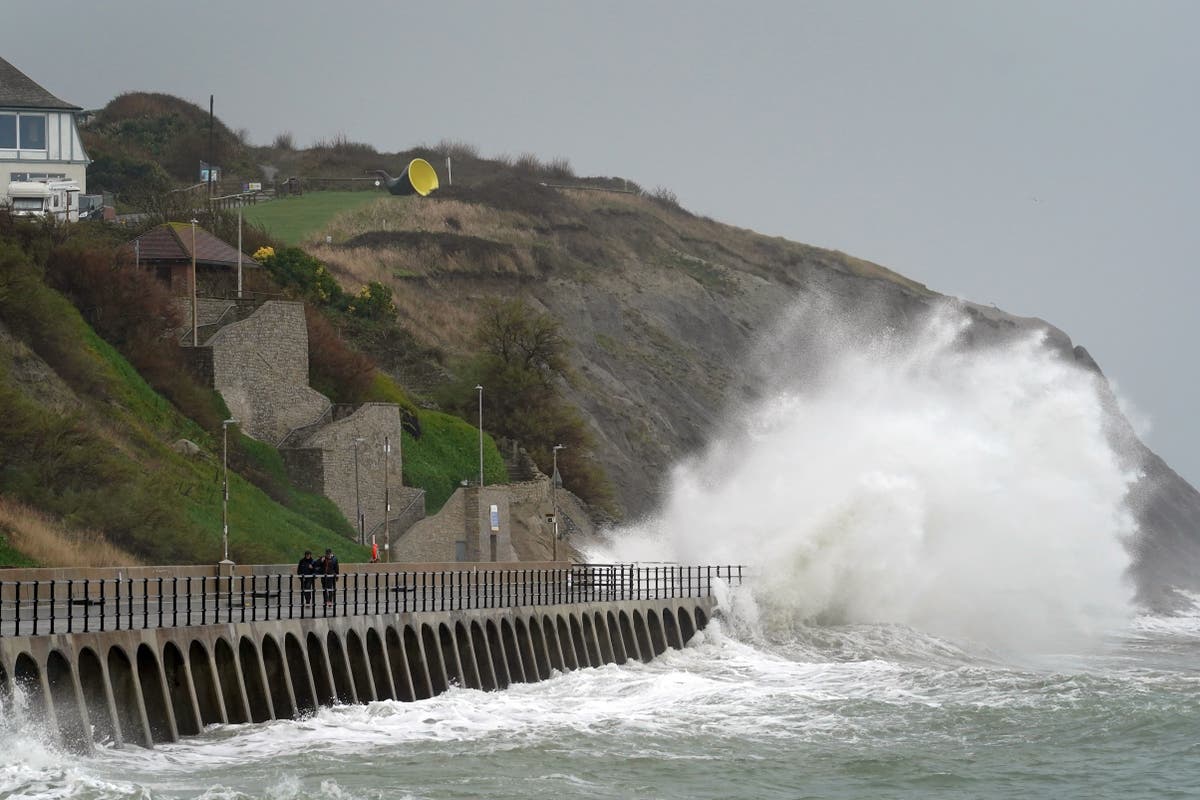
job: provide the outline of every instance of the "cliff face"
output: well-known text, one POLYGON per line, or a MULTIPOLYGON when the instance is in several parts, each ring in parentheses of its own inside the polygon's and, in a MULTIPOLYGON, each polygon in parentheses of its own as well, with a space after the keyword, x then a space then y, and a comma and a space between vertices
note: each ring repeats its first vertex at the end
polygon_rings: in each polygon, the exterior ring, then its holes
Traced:
MULTIPOLYGON (((460 188, 420 202, 381 203, 356 219, 341 219, 333 244, 311 247, 350 286, 378 279, 394 287, 402 316, 427 344, 451 352, 468 352, 473 310, 484 296, 521 296, 559 320, 572 348, 573 377, 562 388, 586 419, 597 441, 595 454, 614 483, 619 504, 627 519, 650 513, 659 501, 670 466, 706 445, 725 413, 762 392, 758 376, 762 337, 799 298, 818 298, 835 314, 869 308, 876 325, 905 332, 948 299, 882 267, 841 254, 731 228, 640 196, 589 191, 556 191, 528 183, 460 188)), ((1111 401, 1112 435, 1129 468, 1144 473, 1130 501, 1143 531, 1136 545, 1140 593, 1150 598, 1163 580, 1181 586, 1198 585, 1200 496, 1137 440, 1111 401)), ((1039 320, 1018 318, 994 308, 957 303, 974 323, 964 334, 964 346, 995 344, 1036 328, 1064 358, 1098 370, 1084 350, 1075 348, 1066 334, 1039 320)), ((811 329, 788 346, 820 351, 824 331, 811 329)))

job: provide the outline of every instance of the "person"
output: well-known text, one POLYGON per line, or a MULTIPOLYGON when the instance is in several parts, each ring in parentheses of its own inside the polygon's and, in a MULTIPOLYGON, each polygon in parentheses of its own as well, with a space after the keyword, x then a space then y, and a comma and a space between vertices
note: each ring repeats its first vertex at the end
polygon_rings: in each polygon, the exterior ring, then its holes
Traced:
POLYGON ((379 559, 379 550, 377 542, 375 541, 373 536, 372 540, 371 551, 371 556, 370 563, 378 563, 379 559))
POLYGON ((318 572, 318 562, 313 558, 311 550, 306 550, 297 567, 297 573, 300 577, 302 600, 302 605, 309 605, 314 603, 313 591, 315 580, 315 576, 318 572))
POLYGON ((322 583, 325 606, 333 606, 336 596, 336 583, 339 567, 338 561, 331 548, 326 548, 324 556, 321 561, 322 583))

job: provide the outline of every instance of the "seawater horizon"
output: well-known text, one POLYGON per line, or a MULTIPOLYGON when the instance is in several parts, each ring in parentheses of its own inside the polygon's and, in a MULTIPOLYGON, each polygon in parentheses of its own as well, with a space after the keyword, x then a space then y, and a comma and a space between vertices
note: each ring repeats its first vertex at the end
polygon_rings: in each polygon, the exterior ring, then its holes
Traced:
POLYGON ((739 409, 707 450, 674 469, 661 513, 612 533, 588 554, 591 560, 748 564, 752 578, 721 593, 715 620, 684 648, 647 663, 584 669, 491 693, 455 688, 429 700, 324 708, 305 720, 211 727, 196 737, 150 750, 101 748, 90 758, 71 757, 44 743, 17 699, 0 717, 0 798, 183 800, 615 798, 1088 798, 1094 800, 1193 796, 1200 787, 1200 599, 1184 595, 1186 610, 1156 615, 1134 605, 1129 546, 1139 534, 1125 502, 1136 473, 1108 436, 1100 377, 1061 359, 1036 332, 981 350, 960 347, 969 323, 954 311, 939 312, 906 335, 801 305, 764 344, 761 398, 739 409), (800 330, 818 330, 820 342, 801 341, 800 330))

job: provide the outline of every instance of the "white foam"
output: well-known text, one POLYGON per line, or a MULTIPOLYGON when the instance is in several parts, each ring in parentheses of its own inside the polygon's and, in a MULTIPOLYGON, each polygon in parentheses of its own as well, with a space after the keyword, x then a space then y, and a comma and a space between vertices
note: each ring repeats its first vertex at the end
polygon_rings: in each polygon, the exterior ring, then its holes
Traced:
POLYGON ((611 548, 595 558, 748 564, 756 574, 753 617, 768 629, 787 630, 805 621, 903 624, 960 641, 1031 651, 1081 645, 1129 619, 1132 591, 1124 576, 1131 560, 1124 546, 1136 531, 1124 499, 1133 480, 1108 442, 1098 376, 1060 358, 1036 332, 1002 346, 966 350, 961 344, 970 324, 961 314, 945 308, 908 337, 861 319, 834 319, 821 310, 801 305, 771 343, 763 399, 740 413, 704 456, 675 468, 661 515, 615 534, 611 548), (839 345, 813 362, 812 331, 820 331, 821 346, 839 345))

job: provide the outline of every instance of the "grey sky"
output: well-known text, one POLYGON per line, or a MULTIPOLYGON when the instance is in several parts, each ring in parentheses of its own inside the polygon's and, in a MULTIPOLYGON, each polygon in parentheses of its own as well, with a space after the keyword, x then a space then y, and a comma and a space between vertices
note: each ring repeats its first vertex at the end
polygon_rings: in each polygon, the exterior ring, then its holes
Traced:
POLYGON ((264 143, 286 129, 302 144, 341 133, 390 151, 445 138, 474 142, 483 152, 567 157, 580 174, 619 175, 675 191, 685 207, 738 226, 840 250, 884 264, 937 290, 1050 321, 1089 349, 1141 417, 1151 422, 1147 442, 1192 483, 1200 482, 1200 427, 1192 416, 1199 378, 1189 351, 1196 341, 1200 229, 1196 188, 1200 126, 1200 2, 1018 2, 560 3, 208 2, 200 5, 152 2, 70 4, 52 13, 31 4, 6 5, 0 39, 4 57, 65 100, 96 108, 124 90, 171 92, 205 105, 211 92, 221 119, 264 143))

